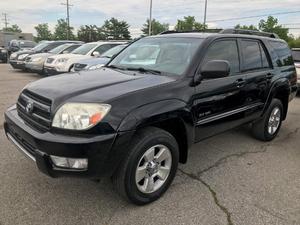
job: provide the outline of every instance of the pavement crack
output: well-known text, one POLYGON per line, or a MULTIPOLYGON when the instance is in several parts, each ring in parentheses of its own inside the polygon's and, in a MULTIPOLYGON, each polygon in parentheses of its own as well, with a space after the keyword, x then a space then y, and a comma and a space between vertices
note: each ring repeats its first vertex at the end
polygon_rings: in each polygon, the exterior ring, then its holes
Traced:
POLYGON ((202 170, 197 173, 197 176, 200 176, 205 173, 214 168, 216 168, 225 163, 226 163, 229 158, 236 157, 242 157, 246 155, 253 154, 264 153, 266 152, 269 145, 264 145, 266 146, 261 146, 261 150, 255 151, 248 151, 237 153, 231 154, 226 156, 222 158, 221 158, 212 165, 202 170))
POLYGON ((178 169, 180 172, 192 179, 197 181, 201 183, 208 189, 212 196, 214 200, 214 202, 217 206, 220 210, 221 209, 226 216, 227 220, 227 224, 230 225, 234 225, 232 221, 231 214, 227 208, 223 205, 220 202, 217 195, 216 191, 207 183, 202 179, 194 174, 190 173, 188 173, 182 170, 183 169, 178 169))

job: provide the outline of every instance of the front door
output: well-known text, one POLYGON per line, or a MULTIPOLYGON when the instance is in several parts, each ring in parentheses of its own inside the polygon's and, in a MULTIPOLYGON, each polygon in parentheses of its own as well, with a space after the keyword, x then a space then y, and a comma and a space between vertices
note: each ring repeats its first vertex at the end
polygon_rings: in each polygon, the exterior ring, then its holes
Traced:
POLYGON ((208 48, 201 65, 203 65, 209 61, 214 60, 225 60, 229 62, 230 66, 230 76, 222 78, 203 80, 195 89, 195 94, 193 97, 193 110, 195 125, 195 142, 197 142, 208 137, 239 125, 243 123, 246 104, 245 75, 241 73, 240 62, 240 56, 237 39, 233 38, 229 38, 227 39, 222 39, 214 41, 208 48))

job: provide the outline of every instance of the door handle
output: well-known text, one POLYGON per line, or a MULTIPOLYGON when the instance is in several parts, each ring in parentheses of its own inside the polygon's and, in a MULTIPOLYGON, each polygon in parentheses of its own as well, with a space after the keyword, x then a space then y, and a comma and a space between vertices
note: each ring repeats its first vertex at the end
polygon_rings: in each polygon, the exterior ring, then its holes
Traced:
POLYGON ((235 85, 239 88, 243 87, 245 84, 246 83, 244 79, 239 79, 235 81, 235 85))

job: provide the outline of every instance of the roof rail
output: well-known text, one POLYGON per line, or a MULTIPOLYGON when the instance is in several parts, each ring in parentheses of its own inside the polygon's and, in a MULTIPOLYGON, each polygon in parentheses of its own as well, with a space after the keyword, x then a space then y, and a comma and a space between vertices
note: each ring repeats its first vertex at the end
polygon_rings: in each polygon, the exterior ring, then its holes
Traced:
POLYGON ((273 33, 264 32, 253 30, 236 29, 226 29, 222 30, 218 33, 225 34, 239 34, 254 35, 266 37, 279 39, 279 36, 277 34, 273 33))
POLYGON ((170 30, 159 33, 159 35, 171 34, 176 33, 220 33, 218 32, 222 31, 222 29, 205 29, 201 30, 194 30, 182 31, 170 30))

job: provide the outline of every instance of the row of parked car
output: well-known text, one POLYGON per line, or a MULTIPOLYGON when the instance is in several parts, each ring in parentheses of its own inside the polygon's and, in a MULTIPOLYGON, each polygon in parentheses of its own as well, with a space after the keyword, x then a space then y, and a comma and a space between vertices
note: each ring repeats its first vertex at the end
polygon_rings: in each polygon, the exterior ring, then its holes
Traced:
POLYGON ((78 41, 43 41, 31 49, 22 50, 11 54, 10 57, 9 62, 13 68, 36 73, 43 75, 55 75, 72 71, 91 70, 100 68, 104 65, 115 55, 128 45, 126 41, 104 41, 85 43, 78 41))

